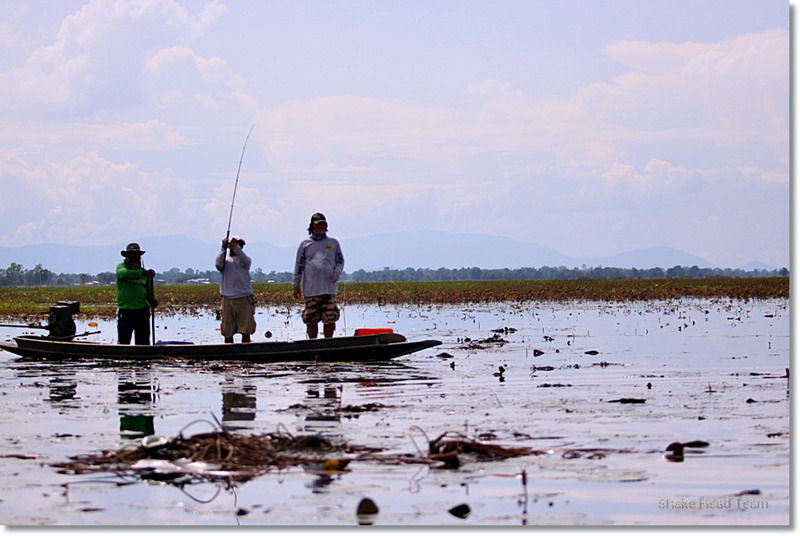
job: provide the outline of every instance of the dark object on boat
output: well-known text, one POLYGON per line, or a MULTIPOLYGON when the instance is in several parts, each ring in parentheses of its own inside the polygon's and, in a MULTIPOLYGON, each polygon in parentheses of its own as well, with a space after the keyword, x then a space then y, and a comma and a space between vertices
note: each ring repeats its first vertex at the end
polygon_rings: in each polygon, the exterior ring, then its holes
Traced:
POLYGON ((16 325, 12 324, 2 324, 1 327, 15 327, 33 329, 41 329, 48 330, 49 334, 45 338, 54 340, 71 341, 76 335, 76 325, 71 315, 80 314, 80 306, 78 301, 58 301, 56 305, 50 307, 48 315, 48 324, 45 326, 38 324, 16 325))
POLYGON ((124 345, 77 341, 67 342, 53 340, 47 337, 23 336, 13 338, 16 344, 0 343, 0 349, 28 358, 85 359, 107 358, 133 361, 169 358, 178 358, 202 360, 269 362, 306 361, 346 362, 387 360, 436 346, 442 343, 435 340, 407 341, 405 337, 396 333, 379 334, 290 341, 259 342, 236 344, 188 344, 171 341, 165 344, 147 345, 124 345))

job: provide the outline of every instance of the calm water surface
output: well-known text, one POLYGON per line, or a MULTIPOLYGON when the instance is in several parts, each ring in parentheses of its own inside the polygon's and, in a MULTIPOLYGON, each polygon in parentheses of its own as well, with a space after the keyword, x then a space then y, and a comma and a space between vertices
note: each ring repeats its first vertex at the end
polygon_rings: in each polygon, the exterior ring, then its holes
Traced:
MULTIPOLYGON (((361 327, 390 327, 412 339, 438 338, 444 345, 383 364, 239 364, 161 362, 146 364, 29 362, 0 351, 0 521, 6 525, 357 525, 356 508, 362 497, 374 499, 380 510, 374 525, 752 525, 789 524, 790 474, 790 383, 784 376, 790 361, 789 300, 740 302, 726 299, 617 304, 585 302, 563 304, 505 303, 435 307, 346 305, 339 334, 361 327), (49 465, 72 456, 136 445, 143 434, 186 435, 212 430, 216 420, 235 433, 265 433, 285 429, 294 434, 320 433, 338 441, 380 448, 386 453, 417 454, 428 439, 450 431, 503 446, 526 446, 545 453, 498 461, 468 460, 458 469, 353 461, 344 473, 326 474, 304 467, 275 471, 234 487, 210 482, 185 486, 136 482, 122 487, 115 474, 63 475, 49 465), (708 441, 707 448, 689 449, 681 463, 664 458, 667 444, 695 440, 708 441), (340 407, 380 403, 379 411, 343 415, 340 407), (512 328, 498 335, 507 343, 474 344, 502 328, 512 328), (448 511, 461 503, 469 506, 469 516, 458 518, 448 511), (642 404, 611 402, 627 398, 644 399, 642 404)), ((158 340, 221 341, 213 315, 157 317, 158 340)), ((257 341, 270 329, 273 341, 303 337, 298 309, 261 308, 257 341)), ((114 342, 114 322, 97 321, 102 333, 87 339, 114 342)), ((0 327, 3 341, 25 331, 0 327)), ((78 331, 86 330, 91 319, 78 318, 78 331)))

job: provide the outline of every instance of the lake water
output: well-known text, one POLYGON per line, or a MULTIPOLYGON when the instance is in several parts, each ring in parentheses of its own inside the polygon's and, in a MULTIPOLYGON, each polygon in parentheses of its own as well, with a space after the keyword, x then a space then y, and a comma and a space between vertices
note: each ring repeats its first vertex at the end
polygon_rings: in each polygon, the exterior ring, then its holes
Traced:
MULTIPOLYGON (((238 364, 162 362, 145 364, 24 361, 0 351, 0 521, 5 525, 194 525, 357 526, 356 506, 367 496, 379 506, 375 526, 616 525, 788 525, 790 518, 790 381, 784 377, 790 362, 790 310, 788 301, 688 300, 618 304, 591 302, 559 303, 502 303, 428 307, 345 305, 338 333, 350 333, 358 327, 391 327, 411 339, 440 339, 443 345, 383 364, 238 364), (322 434, 337 441, 383 449, 382 453, 418 455, 428 440, 450 431, 493 445, 534 448, 538 453, 494 462, 465 458, 458 469, 354 460, 344 472, 326 473, 309 466, 277 470, 235 486, 211 482, 180 486, 121 479, 109 473, 74 475, 58 473, 51 464, 79 456, 138 444, 143 434, 177 435, 211 431, 217 421, 236 433, 251 434, 287 430, 293 434, 322 434), (680 463, 664 458, 667 444, 699 440, 709 443, 705 448, 688 448, 680 463), (342 406, 380 404, 376 411, 342 415, 342 406), (474 344, 503 328, 512 328, 498 335, 507 343, 474 344), (468 515, 449 513, 457 505, 468 505, 468 515)), ((210 315, 157 317, 157 337, 161 340, 221 341, 216 320, 210 315)), ((257 341, 270 329, 273 341, 303 337, 298 309, 270 308, 259 308, 257 341)), ((97 321, 101 333, 86 339, 114 342, 115 323, 78 317, 79 333, 97 321)), ((0 327, 1 341, 26 331, 0 327)))

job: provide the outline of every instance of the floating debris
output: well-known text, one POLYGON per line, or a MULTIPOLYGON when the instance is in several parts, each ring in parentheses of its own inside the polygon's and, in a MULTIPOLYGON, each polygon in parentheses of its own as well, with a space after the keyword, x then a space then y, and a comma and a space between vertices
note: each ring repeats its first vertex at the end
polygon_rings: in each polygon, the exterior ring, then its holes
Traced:
POLYGON ((608 403, 633 404, 642 404, 646 402, 646 399, 640 398, 621 398, 619 399, 609 400, 608 403))
POLYGON ((181 478, 196 479, 229 479, 237 481, 245 481, 273 469, 301 465, 319 466, 324 470, 342 471, 349 461, 345 458, 331 458, 332 453, 350 454, 354 453, 375 452, 380 449, 339 444, 319 435, 293 436, 287 433, 274 433, 249 436, 232 434, 226 430, 197 434, 188 438, 180 436, 165 441, 158 436, 143 442, 142 446, 135 448, 124 448, 118 451, 72 457, 70 461, 51 464, 64 473, 81 474, 95 472, 133 473, 146 479, 173 480, 181 478))
POLYGON ((471 511, 470 507, 466 504, 460 504, 448 510, 449 513, 455 517, 462 519, 466 519, 469 515, 471 511))
POLYGON ((673 442, 665 448, 666 452, 664 456, 666 460, 673 462, 684 462, 684 447, 682 443, 678 442, 673 442))
POLYGON ((471 454, 480 459, 503 459, 531 454, 533 450, 526 447, 505 447, 497 445, 483 443, 473 440, 462 434, 453 432, 445 432, 433 441, 429 443, 429 457, 456 454, 471 454))
POLYGON ((680 462, 684 461, 685 448, 705 448, 710 445, 708 442, 700 440, 694 440, 687 442, 673 442, 668 445, 665 450, 666 450, 665 458, 669 461, 676 462, 680 462))
POLYGON ((704 441, 700 440, 693 440, 695 441, 684 442, 683 445, 684 447, 693 448, 705 448, 709 446, 709 442, 704 441))
POLYGON ((359 503, 356 510, 356 515, 360 526, 361 525, 372 525, 375 521, 379 512, 379 509, 376 503, 370 498, 363 498, 359 503))
POLYGON ((625 366, 624 364, 620 363, 614 363, 603 361, 602 361, 598 363, 592 363, 592 366, 598 366, 602 368, 605 368, 611 366, 625 366))
POLYGON ((493 336, 483 339, 477 340, 473 340, 467 337, 462 340, 468 344, 460 348, 463 349, 468 349, 472 350, 479 349, 485 349, 490 346, 502 346, 508 343, 508 341, 504 339, 496 332, 493 336))

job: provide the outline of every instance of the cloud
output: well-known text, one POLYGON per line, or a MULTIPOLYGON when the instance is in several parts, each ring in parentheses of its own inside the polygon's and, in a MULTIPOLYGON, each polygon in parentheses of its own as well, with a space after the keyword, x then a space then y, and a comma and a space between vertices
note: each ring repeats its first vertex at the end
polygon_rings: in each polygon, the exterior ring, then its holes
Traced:
POLYGON ((142 72, 144 62, 160 49, 190 36, 196 36, 209 27, 226 9, 215 0, 206 5, 199 17, 194 17, 175 0, 93 0, 71 15, 65 18, 52 42, 33 51, 22 66, 6 71, 0 79, 0 110, 4 113, 40 117, 70 118, 94 116, 103 111, 146 104, 149 99, 142 72))
POLYGON ((492 79, 488 79, 467 88, 467 94, 475 96, 485 97, 490 96, 494 98, 518 98, 522 96, 522 91, 513 88, 511 83, 506 81, 504 82, 492 79))
POLYGON ((225 114, 231 114, 231 104, 233 109, 240 108, 253 111, 257 109, 256 101, 244 91, 246 80, 233 72, 226 61, 217 57, 206 58, 198 55, 191 48, 181 45, 175 45, 161 49, 145 61, 143 70, 154 101, 160 110, 180 114, 192 113, 198 115, 198 107, 217 112, 223 109, 225 114))
POLYGON ((621 42, 605 48, 606 55, 633 69, 616 78, 612 83, 595 84, 584 90, 580 103, 587 115, 608 124, 625 128, 630 137, 642 132, 655 141, 681 138, 728 150, 726 155, 758 162, 763 165, 773 161, 788 168, 789 32, 777 30, 714 43, 688 43, 684 44, 621 42))
POLYGON ((349 168, 359 171, 365 168, 400 169, 423 161, 440 169, 442 151, 452 147, 448 126, 457 113, 451 110, 399 102, 393 100, 359 96, 333 96, 301 101, 295 101, 258 113, 256 117, 264 152, 271 166, 278 170, 292 171, 301 170, 318 170, 333 166, 340 169, 349 168))
POLYGON ((115 150, 150 151, 184 146, 194 144, 193 140, 177 132, 169 125, 159 120, 149 120, 142 122, 89 123, 51 123, 46 126, 36 122, 12 121, 2 121, 4 127, 0 132, 0 143, 4 146, 15 146, 24 151, 25 147, 37 150, 45 146, 52 147, 51 157, 55 155, 55 147, 60 153, 72 156, 88 147, 98 150, 103 147, 115 150))
MULTIPOLYGON (((305 228, 310 213, 332 209, 339 230, 357 234, 423 227, 448 231, 477 230, 505 235, 518 233, 521 216, 534 224, 521 232, 527 240, 562 246, 632 249, 635 241, 671 235, 636 223, 658 214, 660 229, 685 224, 687 207, 698 213, 715 204, 726 186, 744 198, 762 200, 748 209, 760 223, 775 226, 770 197, 758 197, 758 187, 786 194, 789 178, 788 31, 763 32, 715 42, 674 42, 618 41, 595 51, 597 63, 615 63, 617 76, 597 79, 557 96, 542 85, 526 86, 533 73, 546 71, 549 50, 526 58, 524 67, 506 55, 461 77, 461 87, 433 79, 434 97, 427 101, 422 86, 369 89, 359 82, 360 55, 349 62, 354 81, 303 72, 303 53, 318 52, 315 40, 285 46, 291 55, 275 59, 266 45, 263 58, 238 55, 244 39, 261 39, 265 45, 285 36, 250 34, 258 24, 242 25, 238 8, 215 1, 192 3, 169 0, 92 0, 70 15, 49 38, 18 31, 0 76, 0 213, 7 224, 0 241, 39 240, 82 241, 91 229, 115 242, 137 220, 138 234, 172 232, 217 236, 227 220, 234 165, 247 126, 256 123, 245 164, 235 217, 249 235, 284 235, 305 228), (297 65, 296 77, 272 78, 285 65, 297 65), (214 25, 229 13, 235 23, 214 25)), ((736 216, 714 206, 705 221, 718 221, 716 240, 736 216)), ((552 58, 577 57, 553 44, 552 58)), ((369 76, 396 80, 375 68, 369 76)), ((683 231, 704 240, 704 229, 683 231)))
POLYGON ((0 164, 0 198, 15 201, 1 206, 5 219, 20 223, 5 226, 0 237, 3 243, 49 242, 82 244, 119 241, 119 235, 141 236, 149 234, 163 234, 164 230, 175 232, 188 232, 200 221, 186 202, 194 196, 190 186, 167 172, 153 173, 144 171, 132 163, 116 163, 101 157, 96 151, 90 151, 64 163, 34 165, 29 162, 40 160, 41 153, 4 154, 0 164))
POLYGON ((295 102, 259 113, 257 121, 269 131, 263 148, 271 165, 280 170, 321 170, 323 166, 403 170, 416 178, 426 172, 448 182, 456 177, 466 186, 486 179, 480 173, 500 174, 548 162, 561 173, 601 180, 618 180, 622 169, 640 168, 653 159, 689 166, 704 160, 702 167, 740 166, 762 168, 764 177, 788 176, 788 33, 777 30, 716 43, 671 44, 667 43, 623 42, 607 46, 604 53, 629 69, 614 79, 587 85, 569 97, 540 103, 512 90, 510 84, 488 79, 468 90, 485 101, 477 113, 448 106, 437 107, 359 96, 335 96, 295 102))

